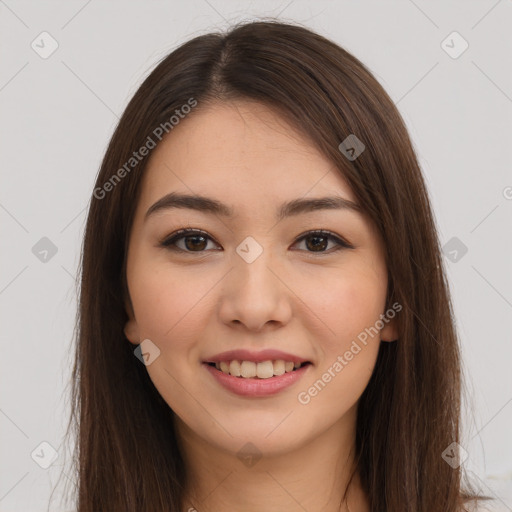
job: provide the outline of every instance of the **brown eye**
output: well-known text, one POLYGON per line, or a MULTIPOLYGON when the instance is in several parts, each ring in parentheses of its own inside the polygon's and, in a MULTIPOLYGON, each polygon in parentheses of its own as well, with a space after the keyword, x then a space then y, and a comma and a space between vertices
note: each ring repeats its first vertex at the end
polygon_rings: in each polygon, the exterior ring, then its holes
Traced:
POLYGON ((192 235, 190 236, 183 237, 184 241, 185 239, 185 245, 187 249, 192 250, 202 250, 206 248, 207 242, 205 242, 206 238, 204 236, 200 235, 192 235))
POLYGON ((325 236, 321 236, 313 235, 314 236, 309 236, 305 238, 307 248, 313 251, 324 251, 327 247, 329 242, 329 238, 325 236))
MULTIPOLYGON (((160 243, 161 246, 174 251, 179 251, 187 253, 199 253, 207 251, 208 241, 212 241, 215 244, 214 240, 203 231, 191 229, 183 229, 176 232, 164 241, 160 243), (183 240, 183 244, 179 245, 183 240)), ((355 248, 353 246, 333 233, 324 230, 308 232, 297 239, 294 245, 305 240, 305 252, 321 254, 329 254, 335 251, 345 248, 355 248), (330 242, 334 243, 334 246, 328 249, 330 242)))
POLYGON ((213 240, 202 231, 188 229, 184 229, 177 232, 167 239, 163 241, 160 245, 169 249, 186 252, 204 252, 208 244, 208 240, 213 240), (177 242, 184 240, 184 246, 179 246, 177 242))
POLYGON ((322 231, 314 231, 307 233, 299 238, 295 243, 305 241, 307 252, 325 253, 329 253, 345 248, 354 248, 353 246, 344 240, 330 232, 321 230, 322 231), (330 250, 326 250, 330 241, 334 242, 335 246, 330 250))

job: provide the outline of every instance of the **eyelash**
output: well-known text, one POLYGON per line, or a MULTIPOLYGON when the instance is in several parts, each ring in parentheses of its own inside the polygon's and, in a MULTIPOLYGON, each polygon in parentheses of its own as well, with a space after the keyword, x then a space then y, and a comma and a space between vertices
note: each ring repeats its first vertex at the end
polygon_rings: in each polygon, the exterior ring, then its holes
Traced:
MULTIPOLYGON (((219 244, 204 231, 195 229, 182 229, 177 231, 162 241, 159 245, 169 250, 179 252, 192 254, 197 253, 203 253, 207 250, 197 251, 190 251, 179 248, 175 244, 177 241, 190 236, 196 235, 203 236, 208 239, 219 245, 219 244)), ((353 249, 353 246, 340 237, 329 231, 325 230, 312 230, 301 235, 295 240, 294 245, 309 237, 316 236, 327 238, 334 241, 339 246, 327 251, 305 251, 314 254, 324 255, 332 253, 342 249, 353 249)))

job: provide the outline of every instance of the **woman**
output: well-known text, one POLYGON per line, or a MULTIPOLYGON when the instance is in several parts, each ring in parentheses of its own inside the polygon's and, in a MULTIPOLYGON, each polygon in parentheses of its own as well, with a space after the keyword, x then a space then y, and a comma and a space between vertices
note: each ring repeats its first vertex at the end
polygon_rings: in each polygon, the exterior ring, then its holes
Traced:
POLYGON ((302 27, 273 21, 240 24, 225 34, 208 34, 189 41, 164 58, 139 88, 124 113, 108 147, 94 189, 84 239, 73 396, 77 433, 78 511, 282 511, 421 512, 466 510, 476 496, 462 485, 459 445, 461 373, 459 349, 434 219, 422 175, 404 123, 390 98, 362 63, 334 43, 302 27))

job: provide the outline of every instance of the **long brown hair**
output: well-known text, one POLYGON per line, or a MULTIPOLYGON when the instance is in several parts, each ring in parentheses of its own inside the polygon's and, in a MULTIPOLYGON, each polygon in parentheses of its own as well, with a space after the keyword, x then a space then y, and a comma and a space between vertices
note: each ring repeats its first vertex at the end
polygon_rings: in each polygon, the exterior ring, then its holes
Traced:
POLYGON ((273 108, 301 131, 333 164, 342 175, 384 238, 389 276, 388 305, 396 301, 403 306, 398 316, 399 341, 381 344, 373 375, 359 402, 356 441, 357 470, 373 512, 453 512, 461 510, 464 502, 477 496, 463 489, 461 467, 454 467, 443 460, 442 452, 459 438, 462 382, 461 358, 437 231, 422 174, 404 123, 391 99, 366 67, 340 46, 300 25, 269 20, 238 24, 225 33, 212 33, 193 38, 162 59, 141 85, 125 110, 107 148, 90 203, 80 264, 81 276, 72 387, 72 413, 68 428, 76 437, 75 457, 77 510, 81 512, 112 511, 179 511, 187 477, 173 423, 174 413, 159 394, 122 331, 127 320, 126 305, 130 303, 126 283, 125 267, 127 243, 148 157, 126 164, 164 122, 170 132, 169 118, 192 98, 198 108, 218 100, 253 99, 273 108), (350 159, 338 147, 352 133, 366 146, 358 158, 350 159))

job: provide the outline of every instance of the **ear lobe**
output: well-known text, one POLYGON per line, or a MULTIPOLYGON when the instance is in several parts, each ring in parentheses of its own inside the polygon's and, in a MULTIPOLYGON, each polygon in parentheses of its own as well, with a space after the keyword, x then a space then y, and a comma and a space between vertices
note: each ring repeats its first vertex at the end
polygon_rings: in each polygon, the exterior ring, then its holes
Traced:
POLYGON ((385 325, 382 329, 380 333, 381 341, 386 342, 392 342, 397 341, 398 337, 398 333, 397 318, 388 319, 388 322, 384 321, 385 325))
POLYGON ((125 301, 125 307, 127 314, 129 318, 125 325, 124 329, 124 333, 127 339, 132 343, 136 345, 140 344, 140 339, 137 322, 134 316, 133 310, 130 304, 125 301))
POLYGON ((138 328, 137 323, 135 319, 131 319, 126 322, 124 329, 124 333, 126 337, 132 344, 137 345, 140 343, 140 338, 138 332, 138 328))

